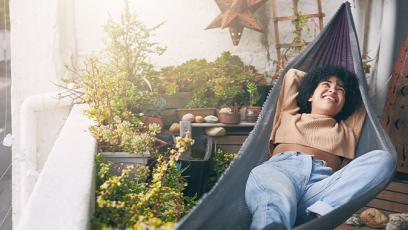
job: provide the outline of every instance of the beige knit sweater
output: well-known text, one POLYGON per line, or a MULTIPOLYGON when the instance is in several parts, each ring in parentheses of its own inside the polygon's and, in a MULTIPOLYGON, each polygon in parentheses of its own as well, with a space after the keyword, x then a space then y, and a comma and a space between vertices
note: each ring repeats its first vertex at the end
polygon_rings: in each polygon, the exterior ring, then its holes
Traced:
POLYGON ((306 72, 294 69, 290 69, 285 76, 281 88, 276 110, 276 114, 274 120, 274 124, 271 136, 271 142, 275 144, 278 143, 295 143, 319 149, 335 155, 351 159, 355 158, 355 149, 362 127, 366 113, 363 106, 356 110, 350 117, 343 121, 337 122, 334 118, 325 115, 300 113, 296 101, 296 97, 298 94, 298 87, 306 72))

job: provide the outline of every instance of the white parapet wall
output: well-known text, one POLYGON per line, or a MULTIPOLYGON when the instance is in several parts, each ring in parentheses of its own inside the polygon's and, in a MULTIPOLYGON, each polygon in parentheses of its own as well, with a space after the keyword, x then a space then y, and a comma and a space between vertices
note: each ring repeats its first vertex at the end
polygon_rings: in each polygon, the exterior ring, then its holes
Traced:
POLYGON ((89 229, 94 193, 94 159, 97 145, 96 141, 89 133, 88 128, 93 122, 85 117, 82 112, 84 105, 75 105, 71 111, 67 120, 58 137, 40 174, 29 199, 23 210, 20 220, 16 225, 16 229, 21 230, 31 229, 34 230, 56 230, 54 229, 64 230, 89 229))

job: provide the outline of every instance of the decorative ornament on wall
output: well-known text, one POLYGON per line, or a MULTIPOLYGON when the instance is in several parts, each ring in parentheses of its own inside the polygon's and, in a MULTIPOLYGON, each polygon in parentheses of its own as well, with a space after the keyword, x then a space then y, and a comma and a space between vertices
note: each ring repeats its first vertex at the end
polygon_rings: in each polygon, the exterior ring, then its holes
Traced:
POLYGON ((263 32, 262 26, 253 14, 261 5, 268 0, 215 0, 221 12, 205 29, 209 29, 221 27, 223 29, 228 27, 230 32, 231 38, 234 46, 238 46, 244 27, 260 32, 263 32))

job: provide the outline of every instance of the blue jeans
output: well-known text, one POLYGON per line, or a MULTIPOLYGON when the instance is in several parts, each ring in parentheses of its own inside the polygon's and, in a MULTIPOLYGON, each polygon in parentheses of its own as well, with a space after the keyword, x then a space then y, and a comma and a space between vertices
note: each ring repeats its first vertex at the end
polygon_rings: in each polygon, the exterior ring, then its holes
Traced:
POLYGON ((306 222, 317 215, 315 214, 324 215, 349 201, 352 197, 372 188, 391 177, 394 171, 396 162, 392 155, 380 150, 374 150, 363 155, 355 159, 341 169, 334 173, 331 168, 327 166, 325 161, 318 160, 309 155, 297 152, 288 151, 277 155, 252 170, 247 181, 245 195, 245 199, 248 207, 252 215, 252 220, 251 229, 261 229, 271 223, 277 222, 282 223, 288 230, 296 224, 300 224, 306 222))

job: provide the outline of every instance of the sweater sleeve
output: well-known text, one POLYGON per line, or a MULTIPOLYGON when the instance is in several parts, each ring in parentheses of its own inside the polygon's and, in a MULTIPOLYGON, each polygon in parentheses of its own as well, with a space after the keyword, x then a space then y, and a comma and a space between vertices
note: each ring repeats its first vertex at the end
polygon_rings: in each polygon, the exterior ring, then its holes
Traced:
POLYGON ((281 114, 284 112, 293 115, 297 114, 299 112, 299 108, 296 101, 296 98, 298 94, 298 90, 300 83, 304 76, 305 72, 298 70, 294 69, 290 69, 285 75, 282 83, 277 104, 273 127, 272 132, 270 139, 272 141, 274 140, 277 128, 280 126, 281 118, 281 114))
POLYGON ((365 119, 366 113, 366 111, 363 105, 360 105, 354 113, 347 118, 344 122, 347 127, 352 130, 352 131, 356 138, 356 143, 357 143, 361 133, 363 124, 365 119))

